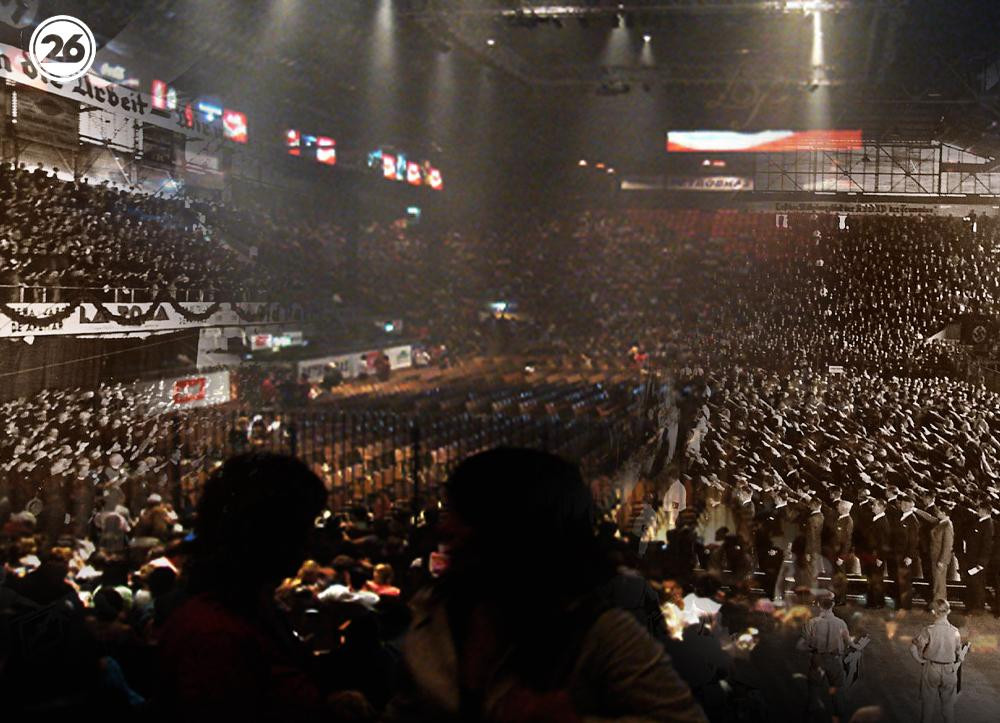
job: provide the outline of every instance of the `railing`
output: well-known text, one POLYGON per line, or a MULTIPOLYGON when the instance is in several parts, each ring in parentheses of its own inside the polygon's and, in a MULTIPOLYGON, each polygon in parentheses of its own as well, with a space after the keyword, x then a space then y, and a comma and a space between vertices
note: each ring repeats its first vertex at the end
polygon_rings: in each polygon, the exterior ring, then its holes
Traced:
POLYGON ((164 451, 182 449, 185 457, 201 460, 200 464, 185 471, 177 455, 168 467, 168 489, 162 490, 183 515, 191 513, 200 492, 196 472, 235 454, 252 450, 267 450, 294 455, 308 464, 324 479, 330 494, 329 507, 335 511, 355 503, 371 503, 376 497, 413 507, 441 500, 443 484, 458 462, 476 452, 505 444, 550 450, 578 463, 585 475, 605 474, 624 461, 633 450, 625 449, 611 419, 462 413, 438 417, 375 411, 304 410, 291 412, 272 410, 248 415, 237 408, 202 417, 177 417, 167 421, 170 431, 164 440, 164 451))
MULTIPOLYGON (((164 291, 150 288, 122 288, 78 286, 54 286, 0 285, 0 301, 8 303, 63 303, 86 302, 115 303, 134 303, 151 302, 164 291)), ((262 294, 254 292, 235 294, 199 289, 177 289, 169 292, 171 299, 181 302, 205 302, 218 301, 220 296, 224 296, 226 301, 238 301, 242 302, 264 298, 262 294)))

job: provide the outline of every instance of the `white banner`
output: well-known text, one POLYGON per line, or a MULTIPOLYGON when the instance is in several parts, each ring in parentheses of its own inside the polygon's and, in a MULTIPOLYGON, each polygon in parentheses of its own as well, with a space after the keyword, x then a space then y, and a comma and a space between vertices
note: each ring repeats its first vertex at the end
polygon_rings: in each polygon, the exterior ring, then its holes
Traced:
MULTIPOLYGON (((80 305, 65 319, 48 326, 19 322, 8 316, 0 308, 0 338, 14 338, 32 336, 121 334, 126 333, 150 333, 216 326, 240 326, 282 323, 301 320, 301 310, 297 307, 289 308, 280 304, 256 302, 235 303, 193 302, 175 302, 171 303, 157 303, 151 319, 138 325, 121 323, 110 318, 98 305, 86 303, 80 305), (191 313, 203 314, 216 304, 219 308, 204 320, 187 320, 174 307, 179 307, 191 313)), ((20 314, 41 318, 57 314, 65 310, 68 305, 53 303, 14 303, 8 305, 20 314)), ((147 314, 155 304, 149 302, 132 304, 110 303, 101 306, 116 316, 138 317, 147 314)))
POLYGON ((624 178, 620 185, 621 191, 710 191, 714 192, 751 191, 755 188, 753 179, 748 177, 732 176, 638 176, 624 178))
POLYGON ((852 215, 893 215, 897 216, 912 215, 938 215, 941 211, 941 206, 937 205, 906 203, 849 203, 827 202, 780 202, 773 204, 772 208, 777 213, 840 213, 852 215))
POLYGON ((138 382, 132 386, 134 391, 150 400, 150 411, 161 413, 183 409, 209 406, 226 403, 231 400, 230 374, 227 369, 203 374, 196 373, 188 376, 167 378, 152 382, 138 382))
POLYGON ((159 111, 154 109, 149 95, 110 82, 91 72, 78 80, 67 83, 54 82, 43 78, 29 60, 26 52, 14 46, 0 43, 0 77, 18 83, 74 100, 100 109, 129 117, 139 123, 147 123, 195 138, 223 138, 223 130, 221 124, 210 125, 198 119, 197 114, 188 122, 184 117, 183 107, 172 111, 159 111))
POLYGON ((668 176, 666 180, 666 189, 672 191, 752 191, 754 187, 753 179, 748 177, 728 176, 693 176, 689 177, 675 176, 668 176))
POLYGON ((389 357, 391 369, 411 368, 412 364, 412 345, 405 345, 382 349, 323 357, 299 362, 298 369, 299 376, 305 374, 310 381, 316 382, 321 381, 328 368, 337 367, 346 379, 357 378, 361 373, 374 374, 375 370, 374 362, 377 355, 384 351, 389 357))

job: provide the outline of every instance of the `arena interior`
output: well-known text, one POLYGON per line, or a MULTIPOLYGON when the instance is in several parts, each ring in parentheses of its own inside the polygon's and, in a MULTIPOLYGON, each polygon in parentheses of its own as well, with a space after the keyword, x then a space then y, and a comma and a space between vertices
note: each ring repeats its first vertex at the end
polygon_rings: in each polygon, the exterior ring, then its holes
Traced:
POLYGON ((513 721, 999 721, 1000 704, 1000 3, 974 0, 583 0, 556 5, 538 0, 13 0, 0 3, 0 587, 0 720, 513 721))

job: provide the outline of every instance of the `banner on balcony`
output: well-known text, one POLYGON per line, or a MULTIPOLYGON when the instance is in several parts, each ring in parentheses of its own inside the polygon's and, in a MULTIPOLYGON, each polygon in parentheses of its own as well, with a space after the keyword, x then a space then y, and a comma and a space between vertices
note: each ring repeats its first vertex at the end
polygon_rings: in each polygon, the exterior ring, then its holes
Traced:
POLYGON ((0 338, 14 338, 50 335, 85 335, 89 336, 156 333, 204 327, 276 324, 302 320, 301 307, 280 304, 257 302, 234 303, 224 302, 177 302, 169 301, 134 303, 26 303, 0 304, 0 338))

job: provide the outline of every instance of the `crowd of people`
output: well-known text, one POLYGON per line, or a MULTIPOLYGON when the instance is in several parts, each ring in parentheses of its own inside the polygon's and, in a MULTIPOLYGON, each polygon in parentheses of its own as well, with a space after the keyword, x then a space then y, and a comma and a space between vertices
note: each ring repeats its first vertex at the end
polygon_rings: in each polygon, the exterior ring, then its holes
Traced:
MULTIPOLYGON (((652 710, 682 721, 718 711, 719 679, 685 669, 687 628, 716 617, 735 638, 774 624, 774 611, 826 587, 833 602, 903 610, 950 600, 971 614, 1000 612, 1000 399, 974 379, 970 347, 927 340, 965 314, 992 316, 1000 282, 991 260, 999 228, 990 220, 798 214, 779 227, 772 214, 744 212, 592 211, 490 231, 440 232, 373 223, 359 232, 355 254, 339 226, 252 208, 140 196, 15 167, 0 170, 0 286, 62 287, 46 299, 71 301, 67 287, 140 287, 170 293, 197 288, 205 299, 245 297, 252 289, 322 290, 392 319, 401 310, 409 328, 460 355, 516 352, 563 358, 571 369, 631 368, 650 391, 640 426, 648 436, 646 455, 611 478, 586 479, 546 455, 557 489, 505 489, 529 453, 476 457, 450 470, 445 526, 439 501, 360 497, 328 510, 334 439, 312 430, 313 469, 264 454, 223 462, 218 450, 253 447, 254 413, 276 405, 264 392, 234 425, 230 412, 204 408, 168 422, 152 399, 124 384, 89 390, 53 390, 0 404, 0 519, 3 541, 0 632, 23 640, 21 621, 53 614, 52 602, 70 601, 60 620, 75 648, 15 648, 7 660, 6 690, 38 691, 38 672, 71 657, 54 698, 74 711, 109 702, 123 710, 235 712, 281 719, 469 719, 560 719, 590 714, 613 718, 652 710), (517 641, 508 676, 492 679, 473 653, 499 665, 503 640, 517 641), (292 480, 292 494, 279 496, 270 484, 280 473, 292 480), (556 590, 552 600, 519 595, 524 588, 556 590), (670 667, 653 638, 672 650, 680 678, 670 667), (527 497, 538 501, 539 518, 524 519, 527 497), (574 656, 552 658, 558 646, 574 656)), ((283 419, 271 409, 259 425, 280 430, 283 419)), ((386 470, 407 465, 385 446, 386 470)))
POLYGON ((162 291, 176 298, 179 291, 198 290, 205 300, 243 298, 249 278, 247 261, 234 251, 210 239, 210 234, 188 203, 113 188, 106 182, 90 183, 85 179, 69 182, 58 179, 58 168, 50 171, 1 164, 0 171, 0 281, 6 301, 20 301, 16 287, 34 287, 25 300, 42 300, 41 289, 46 289, 46 302, 92 300, 102 290, 139 289, 153 296, 162 291))
POLYGON ((990 218, 904 217, 797 213, 778 225, 773 214, 751 211, 636 210, 575 212, 544 221, 524 219, 501 230, 468 226, 462 230, 373 222, 350 229, 320 213, 268 207, 251 199, 239 204, 131 193, 102 184, 59 181, 55 172, 21 167, 0 168, 3 204, 0 222, 0 283, 9 301, 22 298, 16 287, 36 287, 24 300, 35 300, 43 286, 46 301, 80 300, 104 290, 139 289, 147 295, 188 293, 205 300, 298 297, 335 311, 344 302, 376 316, 405 319, 408 329, 463 353, 529 348, 585 359, 616 358, 636 344, 652 359, 670 363, 691 359, 813 366, 832 364, 911 375, 926 370, 967 374, 970 360, 963 352, 924 341, 965 314, 990 314, 1000 289, 993 256, 999 226, 990 218), (489 303, 507 303, 503 322, 490 312, 489 303))

